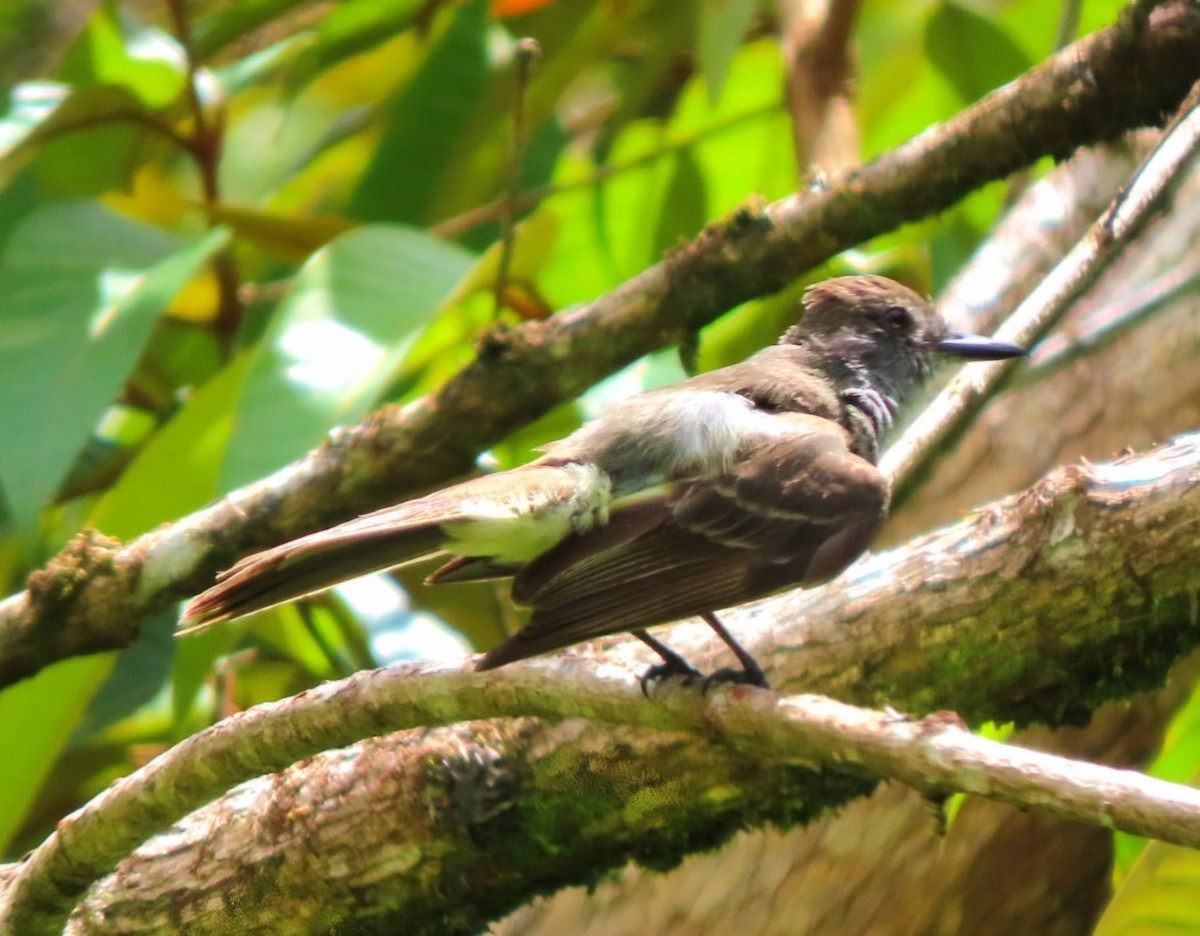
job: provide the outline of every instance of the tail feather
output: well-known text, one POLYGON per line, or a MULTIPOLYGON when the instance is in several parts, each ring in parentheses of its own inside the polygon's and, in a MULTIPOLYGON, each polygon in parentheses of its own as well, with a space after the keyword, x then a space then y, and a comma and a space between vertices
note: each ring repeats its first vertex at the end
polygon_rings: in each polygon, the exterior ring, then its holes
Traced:
POLYGON ((376 533, 372 536, 356 535, 338 535, 339 528, 313 534, 251 556, 220 575, 216 584, 190 601, 183 610, 180 633, 190 633, 211 625, 246 615, 324 590, 351 578, 405 564, 438 552, 445 538, 436 524, 376 533))
POLYGON ((605 508, 609 482, 602 473, 578 465, 536 462, 509 472, 483 476, 343 523, 247 557, 219 576, 216 584, 187 603, 180 623, 183 634, 324 590, 350 578, 401 565, 445 550, 468 558, 454 562, 433 577, 437 581, 469 580, 511 573, 525 561, 567 536, 578 513, 605 508))

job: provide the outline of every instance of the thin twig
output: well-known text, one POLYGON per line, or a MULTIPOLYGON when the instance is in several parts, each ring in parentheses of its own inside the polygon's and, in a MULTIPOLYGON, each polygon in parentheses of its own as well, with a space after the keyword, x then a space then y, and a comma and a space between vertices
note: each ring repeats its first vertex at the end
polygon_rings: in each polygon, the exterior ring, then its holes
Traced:
POLYGON ((1013 378, 1012 386, 1017 387, 1033 381, 1045 380, 1082 358, 1093 356, 1142 326, 1166 307, 1170 307, 1183 294, 1200 286, 1200 257, 1194 257, 1192 262, 1170 267, 1152 279, 1133 288, 1130 292, 1112 296, 1111 301, 1079 318, 1068 336, 1060 332, 1049 335, 1039 346, 1036 359, 1013 378))
POLYGON ((515 43, 514 55, 516 71, 513 110, 513 126, 505 175, 507 190, 502 200, 500 254, 494 289, 495 315, 499 316, 505 307, 512 256, 515 245, 514 227, 517 198, 519 194, 526 133, 525 106, 531 73, 540 56, 540 48, 535 40, 526 38, 515 43))
POLYGON ((696 145, 761 120, 765 116, 777 113, 779 105, 773 101, 768 104, 753 107, 715 121, 698 131, 673 135, 671 139, 637 156, 621 162, 604 163, 583 176, 573 180, 548 183, 518 192, 511 200, 507 197, 497 199, 438 222, 430 227, 431 232, 446 238, 457 237, 478 226, 499 220, 510 205, 519 213, 536 207, 543 200, 557 195, 595 188, 597 184, 638 170, 666 159, 677 153, 693 149, 696 145))
POLYGON ((781 43, 785 60, 787 102, 792 121, 793 144, 798 168, 803 176, 812 165, 823 172, 842 169, 859 161, 857 128, 849 112, 849 94, 853 74, 852 37, 859 10, 859 0, 822 0, 821 4, 807 0, 780 0, 782 30, 781 43))
MULTIPOLYGON (((186 0, 166 0, 178 41, 184 53, 187 77, 185 91, 193 125, 188 148, 200 176, 202 199, 205 208, 213 208, 221 202, 219 169, 223 138, 223 121, 218 116, 211 121, 200 92, 201 68, 193 44, 186 0)), ((234 342, 243 314, 243 306, 239 294, 240 274, 231 249, 225 248, 218 252, 211 263, 218 289, 218 302, 212 330, 225 357, 232 355, 234 342)), ((212 228, 211 212, 205 212, 212 228)))

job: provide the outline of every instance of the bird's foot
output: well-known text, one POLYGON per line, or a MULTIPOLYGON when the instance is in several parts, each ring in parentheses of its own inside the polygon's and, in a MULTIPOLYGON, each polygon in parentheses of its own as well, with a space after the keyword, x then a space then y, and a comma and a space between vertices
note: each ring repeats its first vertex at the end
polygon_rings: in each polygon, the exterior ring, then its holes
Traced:
POLYGON ((679 677, 684 685, 689 685, 707 680, 704 674, 681 659, 677 658, 650 666, 639 678, 640 685, 644 696, 649 700, 650 696, 648 687, 652 683, 672 677, 679 677))
POLYGON ((733 668, 722 668, 705 677, 703 683, 703 690, 706 695, 713 686, 721 684, 747 685, 769 690, 771 687, 762 669, 756 666, 752 668, 739 669, 733 668))
POLYGON ((661 656, 663 662, 650 667, 639 679, 644 696, 649 699, 648 684, 672 676, 681 676, 685 686, 704 679, 703 674, 692 666, 680 655, 663 643, 650 635, 644 630, 632 631, 634 635, 661 656))
POLYGON ((740 645, 714 613, 705 613, 700 616, 729 647, 742 665, 742 670, 722 669, 715 672, 706 679, 705 693, 712 683, 729 683, 754 686, 766 689, 771 689, 764 672, 753 656, 740 645))

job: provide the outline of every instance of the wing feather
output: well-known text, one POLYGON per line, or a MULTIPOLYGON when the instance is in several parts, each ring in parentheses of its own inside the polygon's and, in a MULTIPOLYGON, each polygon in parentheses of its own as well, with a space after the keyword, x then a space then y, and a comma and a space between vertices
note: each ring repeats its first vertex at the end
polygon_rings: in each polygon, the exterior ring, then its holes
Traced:
POLYGON ((864 549, 885 516, 889 488, 875 466, 850 452, 848 433, 830 421, 807 417, 787 420, 794 429, 744 455, 727 475, 678 483, 651 502, 638 503, 633 520, 623 520, 618 507, 611 521, 628 533, 605 542, 593 535, 570 538, 517 573, 513 596, 534 609, 528 625, 484 658, 484 669, 595 637, 654 625, 756 599, 793 585, 813 584, 837 574, 864 549))

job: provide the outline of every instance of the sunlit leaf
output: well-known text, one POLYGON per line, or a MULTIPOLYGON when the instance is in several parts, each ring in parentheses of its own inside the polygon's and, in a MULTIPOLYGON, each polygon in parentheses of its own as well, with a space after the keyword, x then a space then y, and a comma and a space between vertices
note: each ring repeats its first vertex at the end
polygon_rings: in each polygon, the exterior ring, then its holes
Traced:
POLYGON ((10 111, 0 123, 0 187, 7 186, 16 173, 53 141, 65 141, 49 159, 60 162, 75 158, 74 176, 56 185, 56 177, 63 175, 59 167, 44 161, 38 165, 38 175, 50 191, 97 192, 121 176, 127 167, 126 156, 136 134, 132 128, 145 116, 144 107, 129 90, 112 86, 99 86, 74 91, 60 84, 40 82, 22 85, 14 90, 10 111), (81 148, 89 145, 96 147, 90 153, 81 148))
MULTIPOLYGON (((1167 728, 1159 753, 1146 770, 1151 776, 1177 783, 1196 783, 1200 775, 1200 687, 1194 687, 1190 697, 1173 716, 1167 728)), ((1131 873, 1136 860, 1147 843, 1146 839, 1117 832, 1114 838, 1115 877, 1119 885, 1131 873)))
POLYGON ((680 150, 676 157, 655 232, 653 250, 661 256, 698 233, 707 219, 707 202, 705 180, 690 150, 680 150))
MULTIPOLYGON (((119 482, 99 502, 88 521, 104 533, 129 539, 172 519, 187 515, 213 500, 217 493, 217 476, 225 456, 240 390, 253 357, 246 352, 194 393, 177 415, 145 446, 123 474, 119 482)), ((172 679, 172 705, 176 723, 181 723, 199 690, 208 677, 216 659, 228 652, 238 639, 236 629, 218 628, 180 642, 175 651, 172 679)))
POLYGON ((7 160, 16 148, 49 119, 71 96, 71 86, 62 83, 38 81, 20 84, 12 90, 8 112, 0 120, 0 160, 7 160))
POLYGON ((723 215, 753 196, 776 199, 796 190, 799 178, 790 139, 790 121, 782 106, 783 66, 775 43, 760 41, 741 46, 731 65, 719 105, 711 106, 702 80, 693 79, 685 89, 670 123, 671 138, 689 141, 688 149, 702 176, 706 198, 706 220, 723 215))
MULTIPOLYGON (((515 281, 534 281, 550 259, 559 227, 554 215, 549 212, 537 212, 515 226, 512 234, 513 240, 508 269, 509 279, 515 281)), ((490 289, 498 276, 502 245, 497 241, 482 255, 460 287, 457 298, 462 298, 468 291, 490 289)))
POLYGON ((85 28, 65 55, 61 73, 64 79, 81 88, 104 85, 124 88, 133 94, 149 109, 160 108, 177 97, 185 87, 187 76, 184 54, 173 37, 136 19, 130 10, 111 2, 98 6, 85 28))
POLYGON ((133 643, 118 652, 111 673, 90 701, 78 724, 75 741, 97 734, 114 723, 133 714, 160 694, 171 671, 177 643, 174 634, 178 619, 176 608, 170 607, 148 616, 133 643))
POLYGON ((1157 936, 1161 934, 1184 934, 1200 932, 1200 902, 1195 898, 1200 891, 1200 853, 1193 849, 1156 841, 1148 843, 1113 896, 1093 931, 1093 936, 1157 936))
POLYGON ((124 539, 130 539, 162 523, 199 509, 216 497, 218 472, 225 455, 237 400, 252 359, 251 353, 245 353, 195 392, 175 416, 146 444, 127 468, 116 485, 101 497, 89 518, 89 523, 104 533, 124 539))
POLYGON ((755 193, 777 198, 796 188, 795 164, 790 145, 780 145, 789 133, 786 115, 778 111, 782 73, 777 50, 767 42, 743 47, 734 61, 719 107, 712 108, 700 77, 692 80, 681 97, 677 111, 665 129, 659 121, 640 121, 623 129, 608 156, 607 176, 591 185, 581 185, 597 168, 564 153, 555 182, 563 190, 542 206, 556 215, 559 232, 551 258, 537 282, 551 302, 559 306, 589 299, 661 258, 663 248, 674 244, 671 236, 731 209, 755 193), (688 152, 688 176, 677 175, 676 165, 682 151, 688 152), (688 199, 693 201, 691 218, 681 220, 688 199), (663 220, 663 211, 674 214, 674 220, 663 220))
POLYGON ((287 75, 289 83, 295 85, 323 72, 338 63, 384 44, 399 34, 412 28, 426 6, 425 0, 350 0, 333 6, 321 20, 314 37, 287 75))
POLYGON ((376 226, 356 229, 332 241, 304 266, 278 311, 244 385, 229 449, 219 483, 224 491, 262 477, 316 446, 332 426, 357 420, 388 383, 413 337, 452 293, 474 263, 467 252, 416 230, 376 226))

